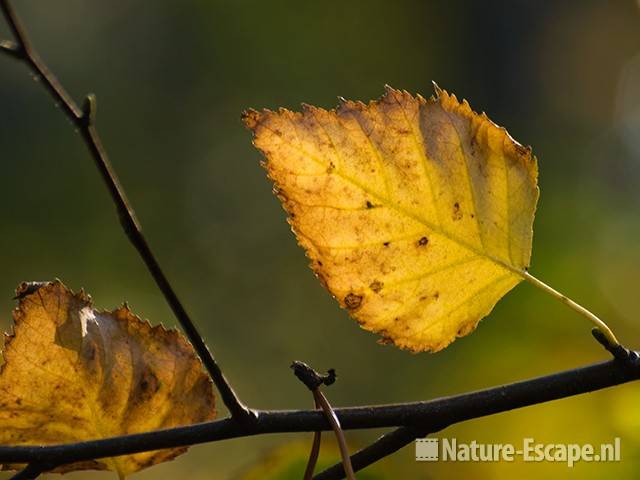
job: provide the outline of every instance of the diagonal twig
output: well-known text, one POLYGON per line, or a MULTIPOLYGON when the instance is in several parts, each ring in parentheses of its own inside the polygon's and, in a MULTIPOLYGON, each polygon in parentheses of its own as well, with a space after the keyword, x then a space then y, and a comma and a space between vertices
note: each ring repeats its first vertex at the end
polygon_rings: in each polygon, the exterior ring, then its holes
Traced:
POLYGON ((45 88, 79 131, 108 189, 116 209, 125 234, 138 252, 211 377, 233 418, 241 420, 254 419, 254 415, 239 400, 207 346, 197 328, 186 311, 151 250, 143 233, 140 225, 108 158, 95 126, 96 100, 94 95, 87 96, 81 110, 41 59, 33 47, 25 29, 9 0, 0 0, 0 8, 16 41, 0 41, 0 50, 26 63, 30 69, 41 81, 45 88))
POLYGON ((32 480, 38 478, 42 474, 51 469, 47 465, 36 463, 29 463, 26 467, 19 471, 11 477, 11 480, 32 480))
POLYGON ((609 338, 599 329, 594 327, 591 331, 593 337, 617 360, 632 366, 640 362, 640 357, 638 352, 629 349, 620 344, 615 344, 611 343, 609 338))

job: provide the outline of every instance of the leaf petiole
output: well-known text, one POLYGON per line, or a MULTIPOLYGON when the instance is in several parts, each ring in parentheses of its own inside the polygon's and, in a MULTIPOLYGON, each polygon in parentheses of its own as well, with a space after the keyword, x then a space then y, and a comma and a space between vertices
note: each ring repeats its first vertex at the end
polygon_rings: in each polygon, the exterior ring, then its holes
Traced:
POLYGON ((608 341, 613 347, 620 345, 620 343, 614 334, 604 321, 602 320, 590 311, 548 285, 526 271, 520 272, 520 274, 525 280, 549 294, 568 306, 588 319, 601 331, 608 341))

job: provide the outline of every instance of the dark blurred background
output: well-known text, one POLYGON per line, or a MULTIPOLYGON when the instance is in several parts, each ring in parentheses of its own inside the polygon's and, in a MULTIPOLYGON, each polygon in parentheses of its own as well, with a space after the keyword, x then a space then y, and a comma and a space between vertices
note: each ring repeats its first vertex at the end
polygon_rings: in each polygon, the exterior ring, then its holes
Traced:
MULTIPOLYGON (((286 223, 284 215, 259 164, 261 160, 239 118, 247 107, 298 108, 302 101, 331 109, 338 95, 365 101, 382 95, 384 83, 429 96, 432 80, 469 101, 474 109, 486 112, 522 143, 532 145, 539 159, 541 196, 535 227, 532 272, 606 319, 622 341, 638 348, 640 193, 640 14, 636 1, 323 1, 166 1, 14 1, 42 55, 77 100, 90 91, 98 95, 98 125, 113 162, 162 265, 243 399, 256 408, 309 408, 312 399, 287 368, 292 359, 305 360, 320 369, 336 367, 340 378, 329 394, 335 405, 410 401, 457 393, 570 368, 607 357, 590 336, 590 324, 556 301, 525 283, 506 296, 472 336, 459 340, 442 353, 414 355, 380 344, 341 311, 313 276, 286 223)), ((86 288, 100 307, 113 308, 126 299, 140 316, 174 326, 172 314, 120 229, 110 199, 77 133, 23 66, 9 58, 0 58, 0 265, 0 317, 4 329, 10 328, 13 290, 20 281, 60 278, 73 289, 86 288)), ((463 441, 520 442, 524 436, 545 442, 599 443, 622 437, 622 463, 580 465, 504 463, 465 464, 415 463, 411 446, 384 462, 390 478, 432 479, 453 475, 471 478, 600 478, 606 474, 629 478, 640 473, 640 385, 625 386, 453 426, 440 434, 463 441)), ((179 459, 138 474, 136 478, 236 479, 269 449, 310 436, 283 435, 198 446, 179 459)), ((381 432, 349 432, 354 449, 373 439, 381 432)), ((79 473, 71 478, 112 478, 103 473, 79 473)), ((0 25, 0 39, 10 36, 4 24, 0 25)))

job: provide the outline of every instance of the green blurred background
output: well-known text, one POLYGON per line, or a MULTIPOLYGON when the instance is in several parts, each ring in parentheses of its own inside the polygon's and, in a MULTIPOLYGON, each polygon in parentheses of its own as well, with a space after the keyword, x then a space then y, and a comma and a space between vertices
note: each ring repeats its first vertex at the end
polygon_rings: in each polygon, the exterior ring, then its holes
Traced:
MULTIPOLYGON (((317 283, 293 237, 239 116, 246 107, 298 108, 301 101, 332 108, 338 95, 364 101, 381 96, 385 84, 430 96, 432 79, 506 127, 519 142, 532 145, 539 159, 541 196, 535 227, 532 273, 600 314, 627 344, 638 347, 640 193, 640 13, 635 1, 313 1, 26 1, 15 2, 43 56, 77 100, 90 91, 98 94, 98 125, 114 164, 163 266, 243 400, 258 408, 309 408, 312 399, 287 368, 294 358, 324 369, 335 366, 340 377, 329 393, 335 406, 429 399, 557 371, 607 358, 589 334, 590 324, 559 303, 525 283, 506 296, 473 335, 457 341, 442 353, 414 355, 375 343, 377 337, 358 328, 317 283)), ((173 317, 142 264, 123 235, 105 189, 78 135, 21 63, 0 58, 0 262, 0 318, 4 329, 10 328, 13 290, 20 281, 60 278, 73 289, 86 288, 99 307, 112 308, 127 300, 138 315, 173 326, 173 317)), ((622 463, 580 464, 571 469, 561 464, 487 463, 483 464, 415 463, 411 446, 382 463, 387 478, 562 478, 632 477, 640 474, 640 385, 625 386, 456 425, 439 434, 463 441, 520 442, 524 436, 545 442, 606 442, 619 435, 622 440, 622 463)), ((138 474, 135 478, 237 479, 269 450, 294 440, 310 440, 310 435, 283 435, 198 446, 179 459, 138 474)), ((349 432, 352 448, 364 445, 382 432, 349 432)), ((112 478, 108 473, 79 473, 71 478, 112 478)), ((9 37, 3 23, 0 38, 9 37)))

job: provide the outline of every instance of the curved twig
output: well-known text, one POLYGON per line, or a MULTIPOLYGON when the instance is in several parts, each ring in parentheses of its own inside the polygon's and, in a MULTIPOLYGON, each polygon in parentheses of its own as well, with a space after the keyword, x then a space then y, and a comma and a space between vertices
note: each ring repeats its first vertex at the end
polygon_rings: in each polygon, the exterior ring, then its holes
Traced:
POLYGON ((341 456, 341 464, 348 480, 355 480, 355 476, 351 461, 351 460, 344 433, 339 420, 334 410, 322 392, 317 388, 313 390, 313 394, 316 401, 321 407, 333 430, 338 443, 341 456))
MULTIPOLYGON (((322 375, 306 364, 295 360, 291 366, 296 376, 313 394, 316 408, 320 407, 334 432, 339 448, 342 460, 343 468, 346 473, 348 480, 355 480, 355 476, 351 464, 350 456, 343 431, 338 418, 332 406, 319 388, 323 384, 328 386, 334 383, 336 379, 336 374, 334 369, 330 369, 326 375, 322 375)), ((320 435, 320 431, 316 431, 314 438, 314 442, 307 467, 305 471, 305 480, 313 471, 317 457, 317 452, 313 451, 318 447, 320 435)))
MULTIPOLYGON (((322 431, 316 431, 313 435, 313 440, 312 445, 307 463, 303 477, 303 480, 312 480, 313 475, 317 462, 319 455, 321 443, 322 431)), ((317 411, 320 407, 316 401, 314 401, 315 407, 317 411)))

